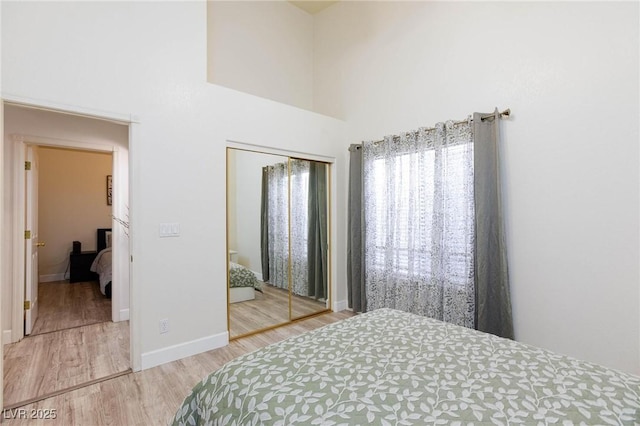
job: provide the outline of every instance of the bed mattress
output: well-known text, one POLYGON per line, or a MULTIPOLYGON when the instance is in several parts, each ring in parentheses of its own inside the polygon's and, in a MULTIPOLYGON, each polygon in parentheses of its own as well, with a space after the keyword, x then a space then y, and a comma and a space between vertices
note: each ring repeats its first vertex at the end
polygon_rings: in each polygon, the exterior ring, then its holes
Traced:
POLYGON ((270 424, 350 424, 396 425, 401 424, 564 424, 640 424, 640 378, 635 376, 502 338, 423 317, 388 309, 381 309, 344 320, 244 355, 230 362, 201 381, 186 398, 173 419, 176 425, 207 424, 227 425, 270 424))

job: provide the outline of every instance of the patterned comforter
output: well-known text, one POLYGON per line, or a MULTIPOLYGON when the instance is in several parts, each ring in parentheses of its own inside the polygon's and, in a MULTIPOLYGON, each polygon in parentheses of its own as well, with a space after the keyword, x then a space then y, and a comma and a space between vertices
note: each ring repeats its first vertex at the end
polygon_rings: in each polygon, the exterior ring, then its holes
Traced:
POLYGON ((309 425, 358 424, 392 425, 463 424, 537 424, 640 425, 640 378, 594 364, 581 361, 502 338, 411 314, 388 309, 381 309, 344 320, 239 357, 213 373, 196 386, 178 410, 173 421, 175 425, 212 424, 216 425, 297 424, 309 425))
POLYGON ((110 247, 104 249, 100 251, 92 263, 90 267, 90 271, 99 274, 99 280, 100 290, 103 295, 106 295, 106 285, 112 281, 112 248, 110 247))
POLYGON ((252 287, 259 291, 262 291, 262 282, 258 280, 253 272, 247 268, 234 262, 229 262, 230 280, 230 288, 239 287, 252 287))

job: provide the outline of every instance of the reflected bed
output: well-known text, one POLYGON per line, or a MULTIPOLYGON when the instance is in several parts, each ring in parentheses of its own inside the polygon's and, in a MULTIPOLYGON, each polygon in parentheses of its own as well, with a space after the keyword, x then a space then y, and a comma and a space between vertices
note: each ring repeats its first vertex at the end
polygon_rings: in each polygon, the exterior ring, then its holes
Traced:
POLYGON ((112 236, 112 230, 109 228, 99 228, 97 231, 97 247, 98 253, 91 266, 90 271, 97 273, 99 277, 100 292, 111 299, 112 277, 112 250, 111 246, 112 236))
POLYGON ((235 303, 255 299, 255 290, 262 292, 262 282, 258 280, 255 274, 247 268, 234 262, 229 262, 229 303, 235 303))

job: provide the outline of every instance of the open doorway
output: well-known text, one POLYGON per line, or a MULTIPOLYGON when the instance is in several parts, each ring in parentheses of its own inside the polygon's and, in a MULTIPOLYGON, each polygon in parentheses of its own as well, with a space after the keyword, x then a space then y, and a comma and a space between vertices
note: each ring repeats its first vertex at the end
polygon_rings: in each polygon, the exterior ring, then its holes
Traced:
POLYGON ((10 318, 3 317, 4 369, 4 408, 15 407, 119 375, 130 371, 128 199, 128 128, 126 124, 52 111, 4 104, 4 159, 13 158, 13 170, 5 172, 5 202, 13 216, 4 220, 12 231, 10 248, 11 280, 4 280, 2 289, 3 315, 9 310, 10 318), (91 270, 109 241, 112 261, 108 283, 100 283, 100 277, 91 270), (108 284, 112 298, 106 297, 108 284))
POLYGON ((109 192, 113 171, 112 153, 43 146, 35 146, 31 148, 38 155, 32 155, 38 162, 31 165, 31 173, 37 175, 37 215, 38 273, 37 316, 25 325, 25 335, 36 335, 104 322, 112 321, 111 287, 112 277, 112 196, 109 192))

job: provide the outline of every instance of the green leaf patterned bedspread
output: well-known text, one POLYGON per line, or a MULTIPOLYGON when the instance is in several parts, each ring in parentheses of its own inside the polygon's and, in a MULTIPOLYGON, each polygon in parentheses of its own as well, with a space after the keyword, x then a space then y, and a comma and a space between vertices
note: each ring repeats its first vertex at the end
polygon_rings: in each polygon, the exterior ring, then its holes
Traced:
POLYGON ((347 425, 518 424, 640 425, 640 378, 594 364, 580 361, 527 345, 419 316, 389 309, 381 309, 344 320, 239 357, 213 373, 196 386, 175 415, 174 425, 210 424, 215 425, 326 425, 343 424, 347 425))
POLYGON ((262 282, 258 280, 253 272, 247 268, 234 262, 229 262, 229 273, 230 287, 252 287, 259 291, 262 291, 262 282))

